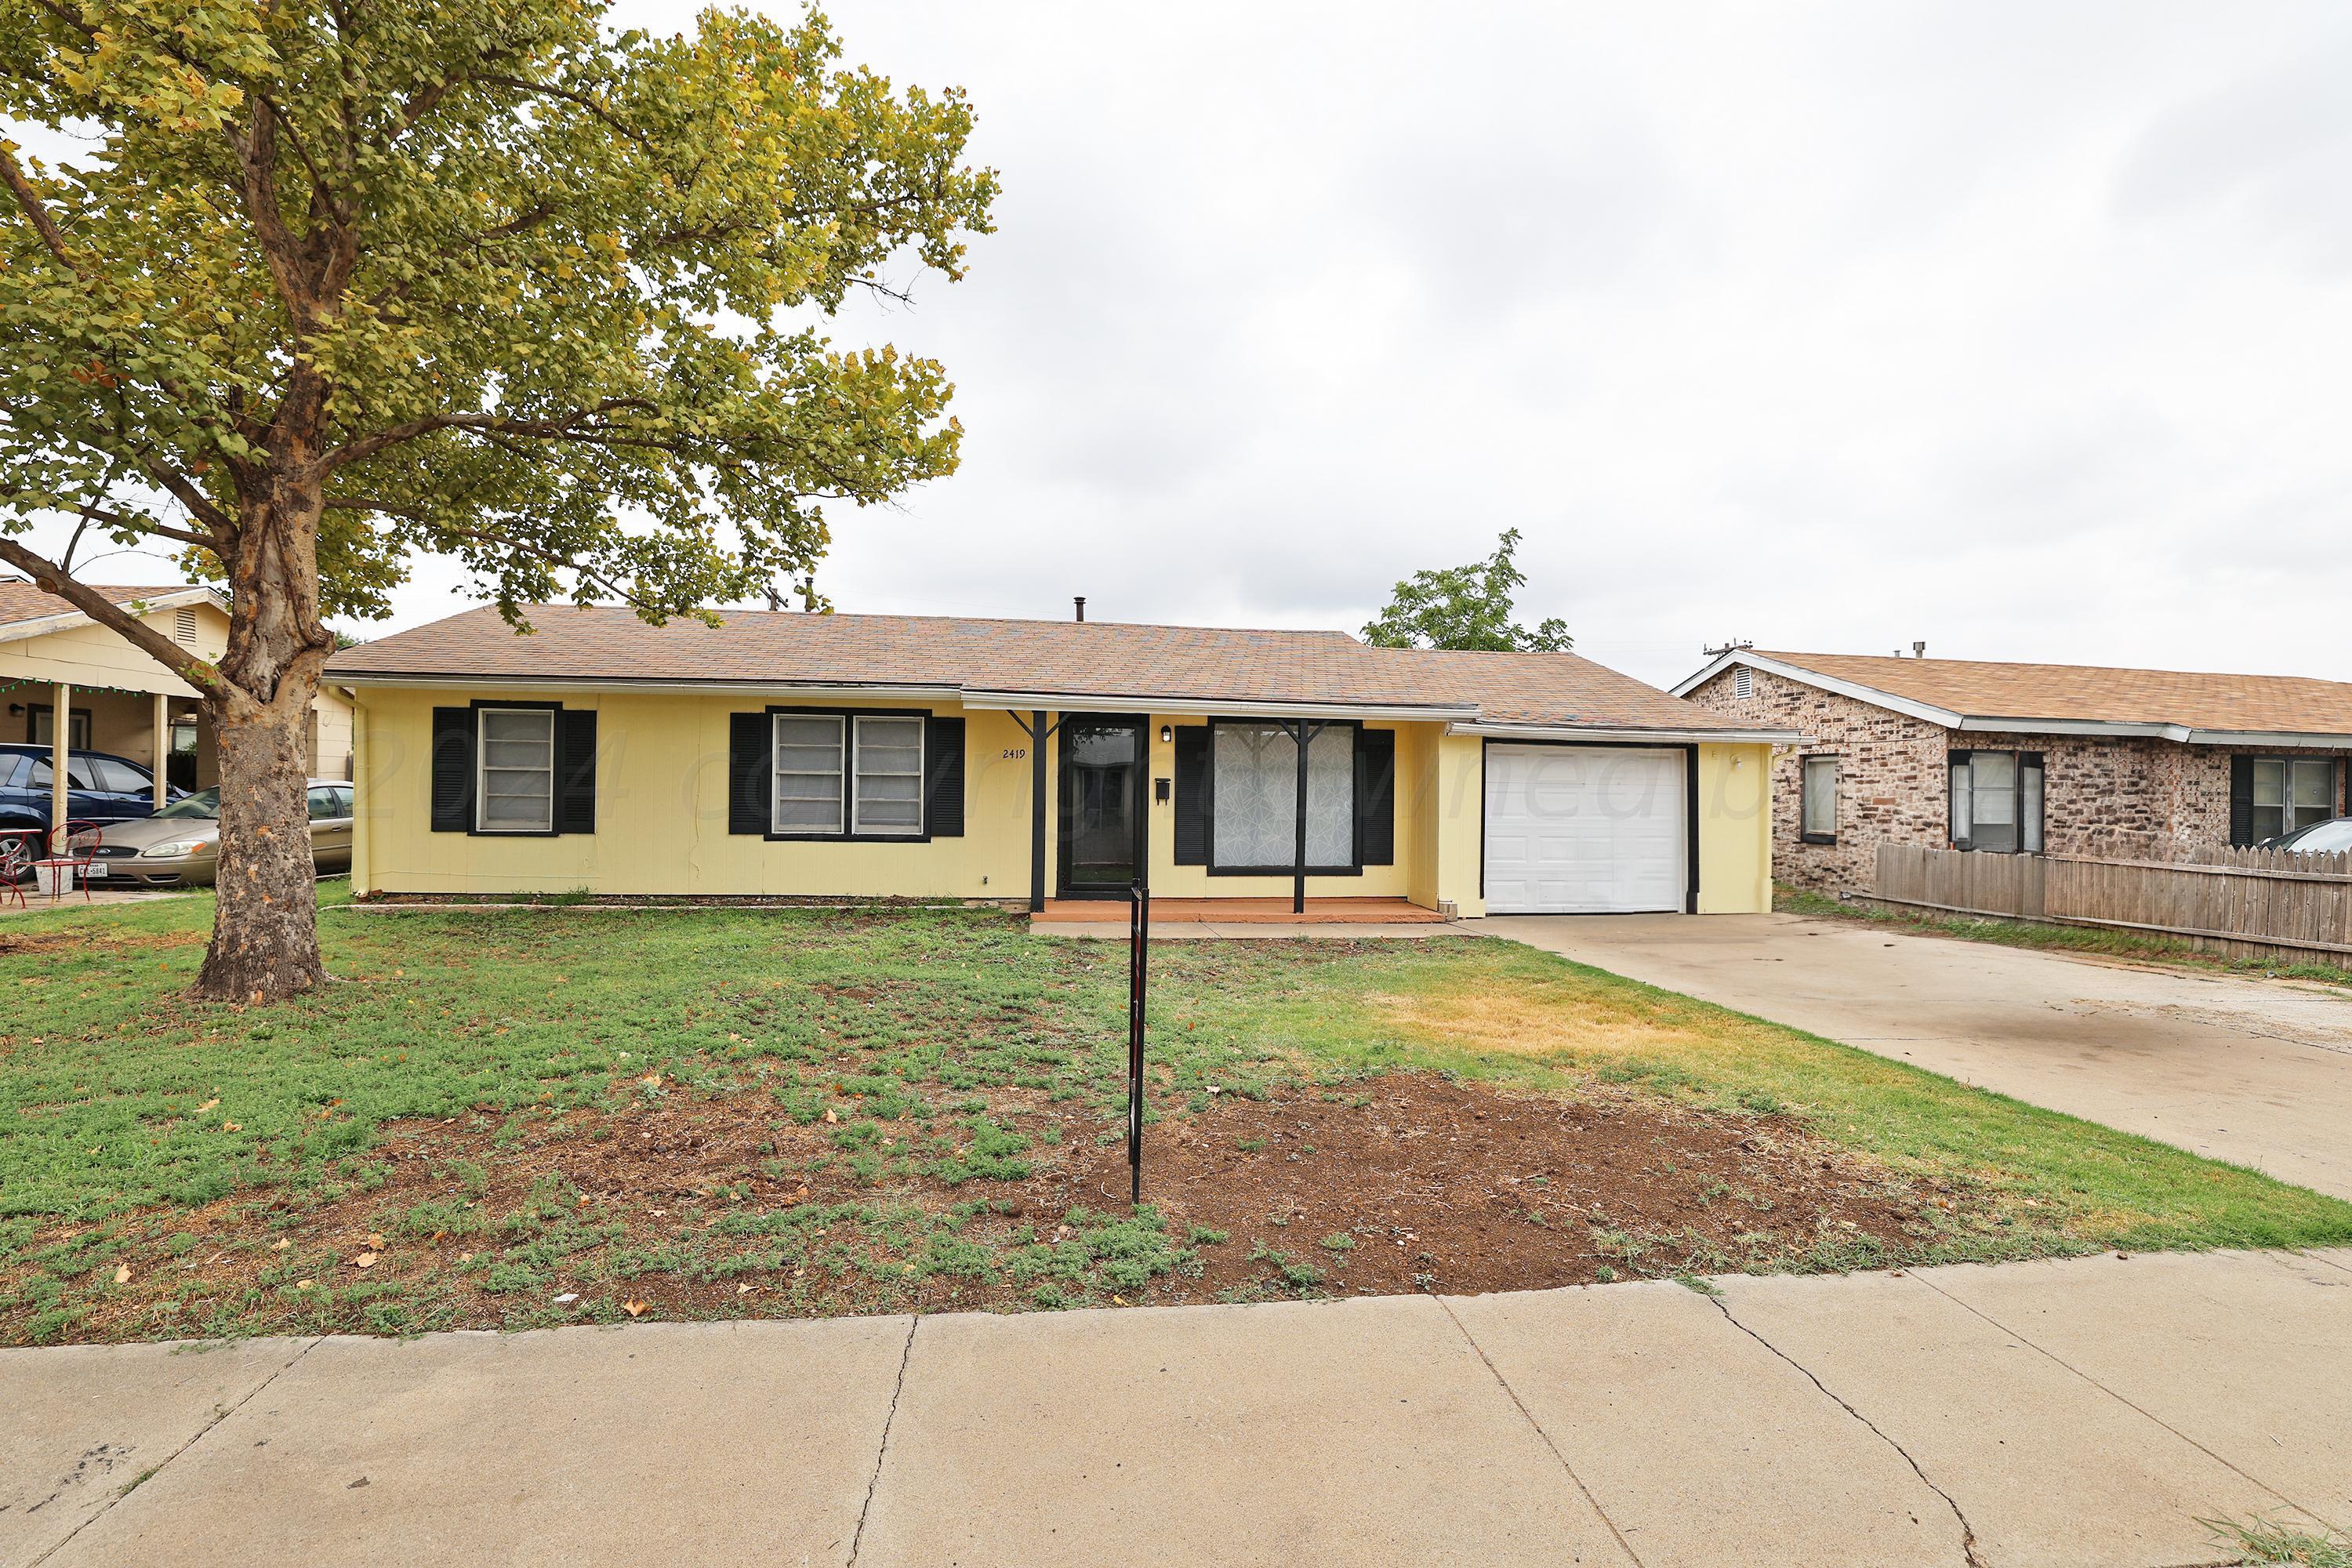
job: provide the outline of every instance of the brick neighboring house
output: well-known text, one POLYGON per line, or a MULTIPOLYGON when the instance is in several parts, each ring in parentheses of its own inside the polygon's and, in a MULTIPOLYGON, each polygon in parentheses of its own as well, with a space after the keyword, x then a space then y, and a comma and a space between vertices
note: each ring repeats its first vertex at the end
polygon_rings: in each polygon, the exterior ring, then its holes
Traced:
POLYGON ((1733 649, 1672 689, 1702 706, 1801 732, 1803 742, 1775 755, 1773 787, 1774 868, 1780 880, 1825 891, 1871 891, 1880 842, 1983 851, 2139 856, 2254 842, 2352 809, 2352 683, 2307 679, 1733 649))

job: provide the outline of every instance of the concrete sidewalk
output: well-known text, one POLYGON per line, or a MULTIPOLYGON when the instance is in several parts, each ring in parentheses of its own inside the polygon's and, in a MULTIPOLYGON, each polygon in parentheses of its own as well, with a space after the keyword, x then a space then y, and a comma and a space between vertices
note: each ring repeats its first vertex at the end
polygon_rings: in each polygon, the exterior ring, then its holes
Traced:
POLYGON ((1771 1564, 1795 1568, 2196 1564, 2226 1561, 2200 1516, 2352 1523, 2352 1253, 2154 1256, 1823 1278, 1725 1278, 1716 1297, 1658 1282, 1490 1297, 597 1330, 0 1352, 0 1563, 86 1565, 414 1563, 946 1565, 1170 1564, 1771 1564))

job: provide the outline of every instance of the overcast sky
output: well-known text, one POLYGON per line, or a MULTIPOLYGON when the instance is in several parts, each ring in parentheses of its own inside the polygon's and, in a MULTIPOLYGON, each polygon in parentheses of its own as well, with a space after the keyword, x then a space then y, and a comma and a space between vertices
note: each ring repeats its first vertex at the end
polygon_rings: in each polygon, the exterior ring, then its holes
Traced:
MULTIPOLYGON (((1358 628, 1408 571, 1481 557, 1506 527, 1524 531, 1522 618, 1565 617, 1583 653, 1663 685, 1697 667, 1703 642, 1876 653, 1924 637, 1932 654, 2352 677, 2346 522, 2352 497, 2352 9, 2337 4, 1568 5, 1028 5, 846 0, 829 8, 850 54, 899 80, 969 88, 980 119, 973 156, 1003 173, 998 234, 975 241, 965 283, 919 279, 914 309, 844 318, 841 342, 889 342, 947 362, 967 435, 962 469, 887 510, 840 510, 822 584, 844 610, 1063 616, 1079 592, 1096 618, 1358 628)), ((453 572, 425 563, 390 626, 415 625, 467 606, 453 572)), ((638 3, 621 20, 675 31, 690 7, 638 3)))

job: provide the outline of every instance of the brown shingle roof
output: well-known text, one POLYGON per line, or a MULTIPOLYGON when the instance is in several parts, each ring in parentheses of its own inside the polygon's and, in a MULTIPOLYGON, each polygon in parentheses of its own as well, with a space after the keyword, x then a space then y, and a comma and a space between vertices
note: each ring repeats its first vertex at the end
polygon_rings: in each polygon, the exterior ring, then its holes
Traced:
POLYGON ((2166 671, 2118 668, 1758 651, 1759 657, 1970 717, 2178 725, 2197 730, 2352 735, 2352 684, 2304 678, 2166 671))
MULTIPOLYGON (((80 613, 76 606, 64 599, 49 595, 30 582, 0 582, 0 625, 41 619, 80 613)), ((137 586, 93 585, 103 595, 118 605, 191 591, 188 584, 137 586)))
POLYGON ((470 679, 871 686, 908 686, 1096 698, 1167 699, 1189 703, 1274 702, 1348 707, 1451 707, 1492 722, 1647 729, 1769 729, 1767 725, 1713 713, 1574 655, 1442 652, 1375 648, 1339 632, 1234 629, 1108 623, 729 611, 717 628, 685 619, 652 628, 625 608, 546 606, 530 608, 531 636, 515 637, 492 608, 478 609, 352 648, 330 662, 328 677, 470 679))

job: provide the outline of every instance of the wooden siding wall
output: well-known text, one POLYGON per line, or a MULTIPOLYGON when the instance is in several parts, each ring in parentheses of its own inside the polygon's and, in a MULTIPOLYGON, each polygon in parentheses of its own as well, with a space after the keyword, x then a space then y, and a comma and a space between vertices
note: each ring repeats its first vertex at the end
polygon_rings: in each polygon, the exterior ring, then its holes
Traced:
POLYGON ((2145 931, 2238 956, 2352 955, 2352 854, 2308 855, 2258 849, 2210 848, 2173 860, 1985 854, 1882 843, 1877 849, 1875 900, 1902 907, 2145 931))

